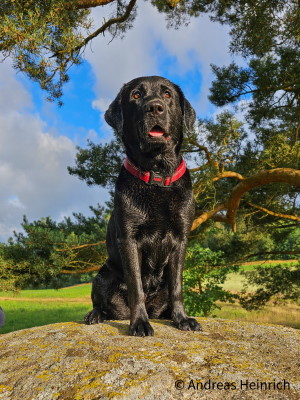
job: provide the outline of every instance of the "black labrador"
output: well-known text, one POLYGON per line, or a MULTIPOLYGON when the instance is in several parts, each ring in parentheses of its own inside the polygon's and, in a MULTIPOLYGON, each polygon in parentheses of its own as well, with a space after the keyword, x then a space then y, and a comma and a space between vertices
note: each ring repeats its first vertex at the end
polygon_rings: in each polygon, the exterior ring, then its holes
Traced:
POLYGON ((137 78, 125 84, 105 114, 105 119, 123 140, 127 157, 116 181, 113 211, 109 222, 106 241, 108 254, 108 259, 93 281, 92 295, 93 309, 85 317, 85 323, 92 324, 114 319, 130 319, 130 334, 136 336, 152 336, 154 332, 147 318, 170 318, 180 330, 201 330, 199 323, 193 318, 188 317, 183 306, 182 289, 182 272, 184 264, 187 239, 194 216, 194 203, 190 175, 180 154, 184 129, 192 129, 196 114, 179 87, 163 77, 152 76, 137 78))

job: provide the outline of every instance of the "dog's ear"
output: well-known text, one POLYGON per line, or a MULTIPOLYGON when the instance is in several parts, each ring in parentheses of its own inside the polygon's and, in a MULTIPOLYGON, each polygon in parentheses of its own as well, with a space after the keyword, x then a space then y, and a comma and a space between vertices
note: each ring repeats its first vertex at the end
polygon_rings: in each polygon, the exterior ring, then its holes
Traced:
POLYGON ((184 125, 186 129, 186 133, 193 132, 196 119, 196 114, 194 109, 191 105, 188 100, 184 98, 184 108, 183 106, 184 125))
POLYGON ((186 133, 191 132, 194 130, 194 126, 196 119, 196 114, 194 109, 191 105, 190 103, 185 97, 180 87, 176 85, 175 86, 180 96, 180 100, 184 121, 184 126, 186 130, 186 133))
POLYGON ((120 91, 115 99, 110 105, 104 116, 107 123, 115 130, 116 134, 120 137, 122 136, 123 126, 123 122, 122 101, 122 96, 124 88, 124 85, 123 87, 120 91))

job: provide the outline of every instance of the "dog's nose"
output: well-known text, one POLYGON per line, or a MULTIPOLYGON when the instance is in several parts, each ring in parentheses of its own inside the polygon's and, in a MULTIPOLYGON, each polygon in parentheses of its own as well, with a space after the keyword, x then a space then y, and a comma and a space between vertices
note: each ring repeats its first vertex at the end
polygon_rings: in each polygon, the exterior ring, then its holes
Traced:
POLYGON ((164 105, 163 103, 158 100, 154 100, 149 102, 145 105, 145 110, 147 113, 158 114, 163 114, 165 110, 164 105))

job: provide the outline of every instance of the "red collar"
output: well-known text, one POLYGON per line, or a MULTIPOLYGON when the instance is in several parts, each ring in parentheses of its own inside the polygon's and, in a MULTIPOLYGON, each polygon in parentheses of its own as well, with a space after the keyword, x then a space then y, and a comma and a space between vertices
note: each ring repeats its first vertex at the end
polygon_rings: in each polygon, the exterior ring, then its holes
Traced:
POLYGON ((124 164, 125 169, 133 175, 146 183, 150 185, 155 185, 165 187, 167 187, 177 180, 182 177, 186 170, 186 162, 182 159, 181 163, 172 176, 163 176, 152 171, 147 172, 143 172, 136 166, 126 157, 124 164))

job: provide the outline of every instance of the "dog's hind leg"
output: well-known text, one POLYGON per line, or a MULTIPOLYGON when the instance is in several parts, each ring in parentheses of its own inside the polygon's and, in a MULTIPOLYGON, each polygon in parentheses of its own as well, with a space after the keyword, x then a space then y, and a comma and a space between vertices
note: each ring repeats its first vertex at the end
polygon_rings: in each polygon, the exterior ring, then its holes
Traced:
POLYGON ((84 319, 86 324, 95 324, 103 322, 104 320, 121 319, 130 319, 130 311, 127 303, 127 291, 123 283, 117 281, 110 272, 106 264, 101 269, 93 280, 92 295, 93 309, 87 313, 84 319))
POLYGON ((104 302, 101 295, 102 287, 101 280, 102 282, 101 275, 101 269, 95 278, 94 278, 92 287, 92 291, 91 295, 93 304, 93 309, 85 315, 84 319, 85 323, 89 325, 103 322, 103 320, 107 319, 105 314, 106 314, 104 310, 103 311, 104 302))

